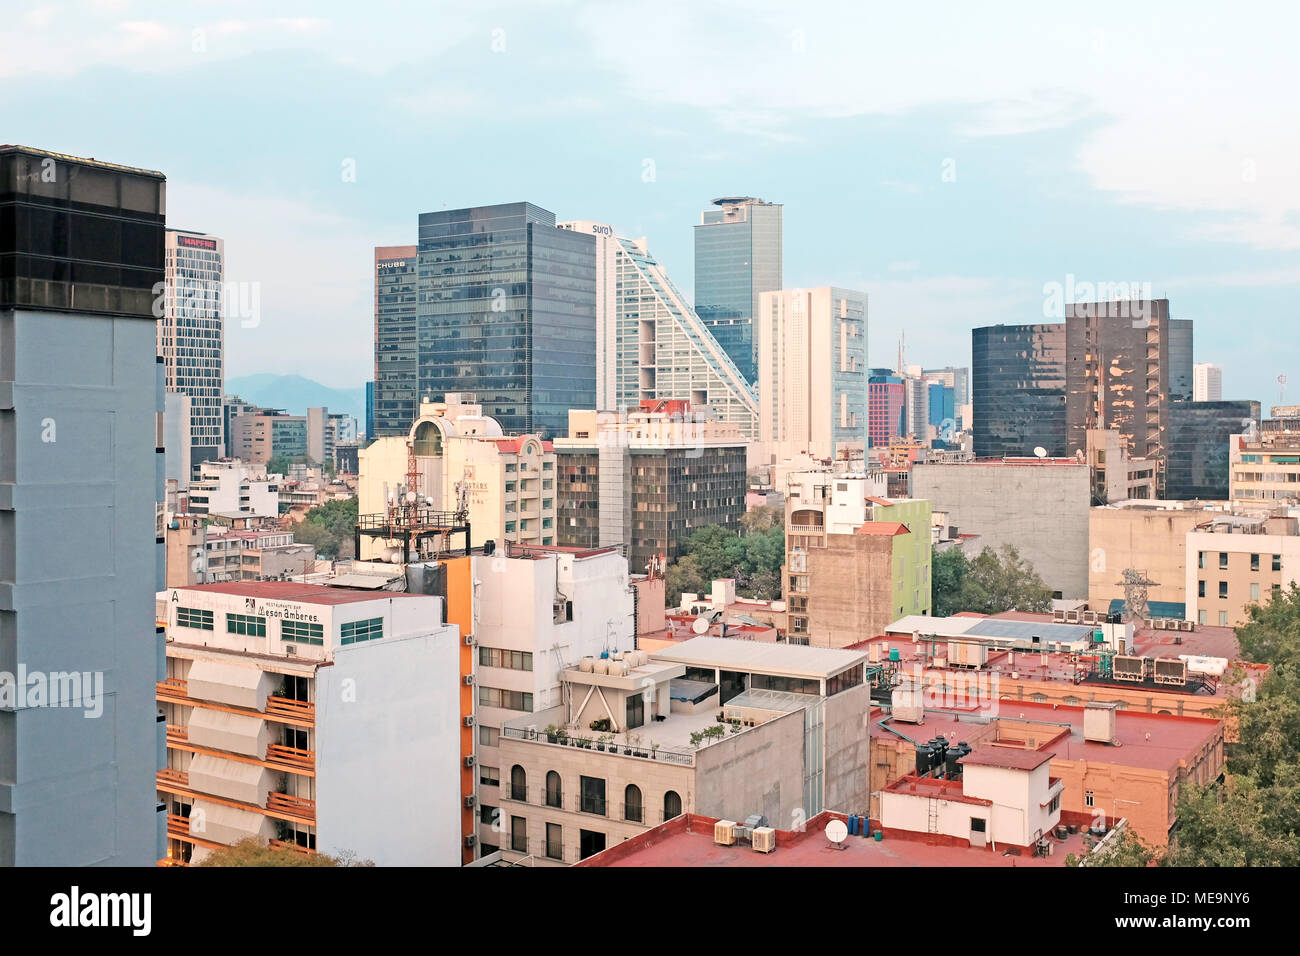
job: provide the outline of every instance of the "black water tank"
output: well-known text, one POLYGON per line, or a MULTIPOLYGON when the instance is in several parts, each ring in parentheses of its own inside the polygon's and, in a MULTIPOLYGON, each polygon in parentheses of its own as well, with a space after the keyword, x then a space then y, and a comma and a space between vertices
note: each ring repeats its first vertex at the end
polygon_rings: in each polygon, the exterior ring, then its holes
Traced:
POLYGON ((932 748, 928 745, 917 745, 916 750, 916 772, 918 776, 924 776, 931 770, 932 764, 932 748))
POLYGON ((958 761, 962 754, 958 748, 949 749, 945 757, 945 774, 948 779, 953 780, 958 779, 960 770, 958 761))
POLYGON ((483 554, 486 556, 492 556, 495 552, 495 541, 490 539, 483 542, 483 554))

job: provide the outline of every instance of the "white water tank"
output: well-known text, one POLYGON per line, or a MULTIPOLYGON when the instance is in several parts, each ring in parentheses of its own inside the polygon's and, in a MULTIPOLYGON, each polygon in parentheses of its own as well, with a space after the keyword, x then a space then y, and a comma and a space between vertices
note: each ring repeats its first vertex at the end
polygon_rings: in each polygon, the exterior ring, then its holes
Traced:
POLYGON ((609 674, 609 661, 605 659, 595 659, 593 662, 593 672, 596 674, 609 674))
POLYGON ((593 673, 594 658, 591 656, 586 656, 581 659, 579 663, 579 671, 586 673, 593 673))

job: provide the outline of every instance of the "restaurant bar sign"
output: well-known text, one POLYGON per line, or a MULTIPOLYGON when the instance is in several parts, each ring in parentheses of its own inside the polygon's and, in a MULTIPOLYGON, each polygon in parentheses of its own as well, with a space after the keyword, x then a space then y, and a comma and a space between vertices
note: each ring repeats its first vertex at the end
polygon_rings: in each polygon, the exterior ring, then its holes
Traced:
POLYGON ((259 601, 255 598, 246 598, 246 609, 268 618, 313 623, 321 623, 320 619, 318 614, 304 610, 303 605, 293 603, 274 601, 259 601))

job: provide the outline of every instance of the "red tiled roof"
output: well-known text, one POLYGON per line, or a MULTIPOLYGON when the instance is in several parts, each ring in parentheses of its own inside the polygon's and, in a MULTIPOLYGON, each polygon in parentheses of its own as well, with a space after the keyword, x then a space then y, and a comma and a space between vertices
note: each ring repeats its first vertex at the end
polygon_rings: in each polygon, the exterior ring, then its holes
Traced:
POLYGON ((1007 769, 1031 771, 1049 761, 1053 756, 1051 752, 1033 751, 1016 748, 986 746, 977 748, 959 760, 964 765, 984 766, 1007 769))
POLYGON ((866 500, 878 505, 887 506, 892 506, 895 502, 882 498, 871 496, 867 496, 866 500))
POLYGON ((896 522, 885 522, 869 521, 860 526, 855 532, 856 534, 889 536, 902 535, 910 533, 906 525, 896 522))
POLYGON ((373 591, 359 591, 298 582, 229 582, 198 585, 167 590, 206 592, 321 605, 336 605, 365 602, 391 598, 418 598, 426 595, 381 590, 373 591))

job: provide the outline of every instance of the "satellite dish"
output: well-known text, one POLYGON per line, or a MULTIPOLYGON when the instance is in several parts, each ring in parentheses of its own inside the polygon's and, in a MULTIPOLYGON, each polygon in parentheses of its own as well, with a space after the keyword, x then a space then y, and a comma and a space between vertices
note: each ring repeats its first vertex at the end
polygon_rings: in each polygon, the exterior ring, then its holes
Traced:
POLYGON ((702 617, 697 617, 692 624, 692 630, 695 634, 700 635, 706 634, 710 625, 709 621, 702 617))
POLYGON ((844 842, 848 835, 848 828, 844 821, 837 819, 833 819, 825 826, 825 834, 828 840, 833 844, 839 845, 844 842))
POLYGON ((1047 450, 1041 446, 1037 446, 1034 450, 1035 456, 1041 459, 1047 457, 1047 450))

